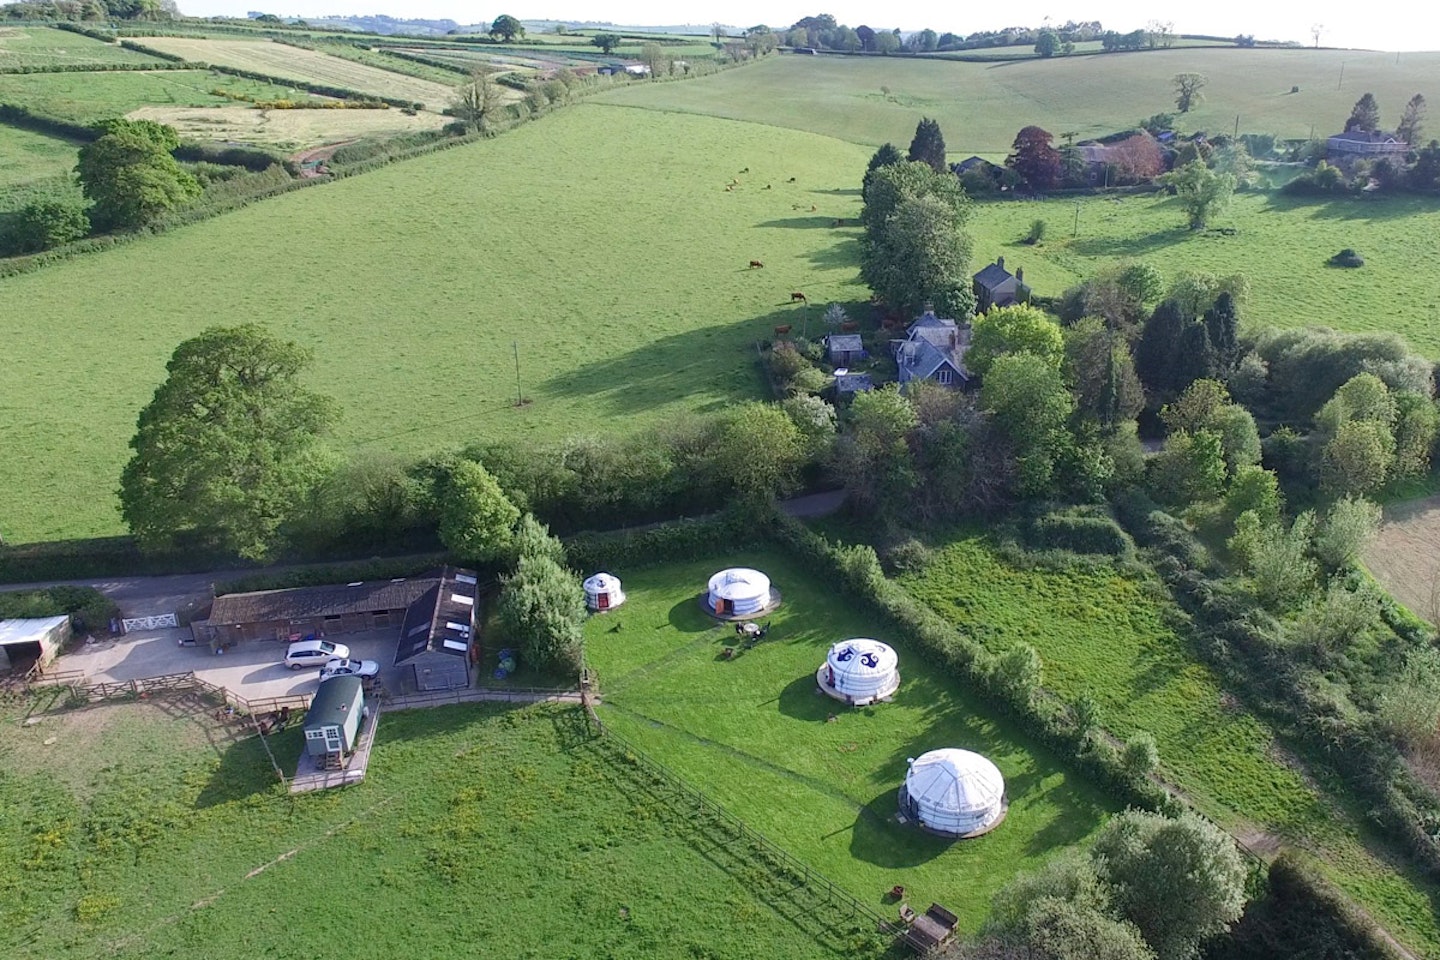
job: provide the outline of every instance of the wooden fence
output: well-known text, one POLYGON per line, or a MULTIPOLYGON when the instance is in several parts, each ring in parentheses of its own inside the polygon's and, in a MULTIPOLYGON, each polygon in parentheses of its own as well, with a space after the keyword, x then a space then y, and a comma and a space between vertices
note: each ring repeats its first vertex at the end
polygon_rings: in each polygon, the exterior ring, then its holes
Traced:
POLYGON ((67 686, 74 701, 94 703, 117 699, 131 699, 154 694, 177 691, 197 690, 216 696, 224 703, 244 713, 253 715, 276 711, 287 706, 293 710, 308 710, 312 697, 308 695, 295 695, 249 700, 225 688, 208 682, 189 672, 125 681, 85 683, 83 674, 77 670, 43 675, 25 682, 27 690, 40 686, 67 686))

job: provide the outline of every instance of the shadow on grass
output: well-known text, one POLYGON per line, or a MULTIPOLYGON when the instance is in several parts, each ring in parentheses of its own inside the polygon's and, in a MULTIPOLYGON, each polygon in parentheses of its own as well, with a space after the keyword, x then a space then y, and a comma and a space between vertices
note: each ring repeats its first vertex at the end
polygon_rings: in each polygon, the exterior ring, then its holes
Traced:
MULTIPOLYGON (((195 809, 204 809, 268 792, 278 786, 279 777, 258 735, 232 743, 220 753, 218 763, 195 800, 195 809)), ((303 732, 297 723, 268 740, 276 762, 286 777, 292 776, 303 746, 303 732)))
MULTIPOLYGON (((836 225, 836 218, 821 216, 805 216, 783 219, 766 221, 756 224, 757 227, 796 229, 839 229, 836 225)), ((846 223, 852 222, 847 220, 846 223)))
POLYGON ((1132 257, 1160 251, 1190 239, 1196 235, 1187 228, 1179 227, 1173 229, 1160 231, 1141 238, 1096 236, 1084 237, 1070 240, 1066 246, 1069 251, 1085 257, 1132 257))
POLYGON ((850 853, 856 859, 888 869, 916 867, 943 855, 957 841, 928 834, 913 825, 902 825, 894 819, 898 806, 898 781, 894 788, 887 789, 863 807, 853 826, 850 853))
POLYGON ((829 189, 811 190, 810 193, 819 195, 838 196, 860 196, 862 192, 860 188, 833 188, 829 189))
POLYGON ((1306 212, 1314 219, 1369 221, 1402 219, 1415 214, 1433 212, 1434 202, 1418 197, 1354 197, 1350 196, 1330 197, 1307 197, 1273 193, 1267 199, 1264 213, 1306 212))
POLYGON ((825 722, 829 716, 850 708, 823 694, 819 689, 813 674, 807 673, 788 684, 781 692, 778 699, 778 709, 783 715, 799 720, 811 722, 825 722))
MULTIPOLYGON (((1046 802, 1059 807, 1059 814, 1051 818, 1047 824, 1030 836, 1025 845, 1027 855, 1040 856, 1060 848, 1072 846, 1094 833, 1109 814, 1102 806, 1085 800, 1076 790, 1051 791, 1046 802)), ((1012 809, 1018 804, 1027 804, 1027 790, 1021 789, 1010 791, 1007 784, 1012 809)), ((1028 790, 1038 789, 1041 777, 1037 773, 1028 790)))
POLYGON ((702 633, 721 625, 719 621, 707 614, 701 605, 700 594, 695 594, 681 600, 671 607, 668 616, 668 622, 673 629, 683 633, 702 633))
MULTIPOLYGON (((858 270, 860 262, 860 237, 845 227, 847 233, 839 236, 836 242, 808 254, 806 258, 811 265, 818 268, 853 268, 858 270)), ((858 276, 852 283, 860 285, 858 276)), ((847 225, 854 222, 847 220, 847 225)))

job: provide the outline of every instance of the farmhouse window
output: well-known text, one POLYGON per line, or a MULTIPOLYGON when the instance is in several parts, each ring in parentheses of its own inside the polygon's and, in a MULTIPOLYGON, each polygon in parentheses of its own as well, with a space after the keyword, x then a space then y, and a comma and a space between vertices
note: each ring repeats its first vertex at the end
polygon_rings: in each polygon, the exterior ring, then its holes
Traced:
POLYGON ((953 378, 953 374, 951 370, 947 369, 942 369, 938 371, 937 382, 942 385, 951 385, 953 378))

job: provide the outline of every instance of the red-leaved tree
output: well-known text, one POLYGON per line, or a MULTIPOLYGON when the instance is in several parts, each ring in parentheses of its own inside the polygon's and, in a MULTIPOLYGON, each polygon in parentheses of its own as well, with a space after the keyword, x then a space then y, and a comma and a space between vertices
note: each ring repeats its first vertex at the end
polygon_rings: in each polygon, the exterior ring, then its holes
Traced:
POLYGON ((1006 165, 1017 173, 1032 190, 1046 190, 1054 186, 1060 176, 1062 164, 1060 154, 1052 145, 1053 136, 1042 128, 1031 125, 1020 130, 1012 146, 1014 152, 1006 160, 1006 165))

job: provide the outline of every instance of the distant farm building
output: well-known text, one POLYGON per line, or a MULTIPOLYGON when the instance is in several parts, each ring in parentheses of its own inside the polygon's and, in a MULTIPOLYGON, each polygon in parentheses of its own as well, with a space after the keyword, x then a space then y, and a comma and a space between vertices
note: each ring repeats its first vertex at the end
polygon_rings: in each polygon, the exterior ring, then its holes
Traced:
POLYGON ((471 679, 472 652, 475 648, 476 615, 478 604, 478 581, 474 572, 447 567, 429 589, 411 605, 406 613, 398 642, 394 665, 412 667, 416 689, 422 691, 444 690, 469 687, 471 679))
POLYGON ((903 390, 908 383, 917 380, 930 380, 942 386, 957 388, 967 385, 972 378, 964 366, 963 360, 970 343, 971 329, 968 323, 962 326, 952 319, 939 318, 933 311, 928 310, 909 327, 905 339, 891 341, 891 351, 897 362, 899 383, 903 390))
POLYGON ((882 642, 867 638, 856 638, 834 643, 817 673, 817 682, 823 693, 854 706, 867 705, 890 697, 899 687, 898 657, 892 647, 882 642))
POLYGON ((874 389, 873 377, 868 373, 851 373, 847 371, 836 370, 835 385, 837 398, 853 398, 854 394, 861 392, 868 392, 874 389))
POLYGON ((37 665, 43 668, 55 659, 71 635, 71 625, 69 616, 0 620, 0 671, 11 670, 28 670, 37 665))
POLYGON ((999 257, 994 264, 987 265, 973 276, 973 289, 976 299, 976 312, 981 314, 992 307, 1004 307, 1020 302, 1026 289, 1023 282, 1023 269, 1018 269, 1013 275, 1005 267, 1004 257, 999 257))
POLYGON ((1397 140, 1393 135, 1382 132, 1352 130, 1328 137, 1326 144, 1326 160, 1333 166, 1348 166, 1360 160, 1376 160, 1384 158, 1403 160, 1410 149, 1410 144, 1397 140))
POLYGON ((620 606, 626 599, 620 579, 608 573, 600 572, 586 579, 582 585, 586 600, 587 609, 593 612, 602 612, 620 606))
POLYGON ((900 813, 905 819, 916 822, 925 830, 948 837, 965 838, 977 836, 993 829, 1003 820, 1006 810, 1004 778, 992 762, 979 754, 959 749, 947 748, 930 751, 911 761, 899 797, 900 813))
POLYGON ((221 647, 254 640, 290 641, 387 628, 396 628, 403 622, 407 609, 436 583, 436 578, 418 578, 356 582, 344 585, 305 587, 223 595, 214 599, 208 619, 191 624, 195 642, 221 647))

